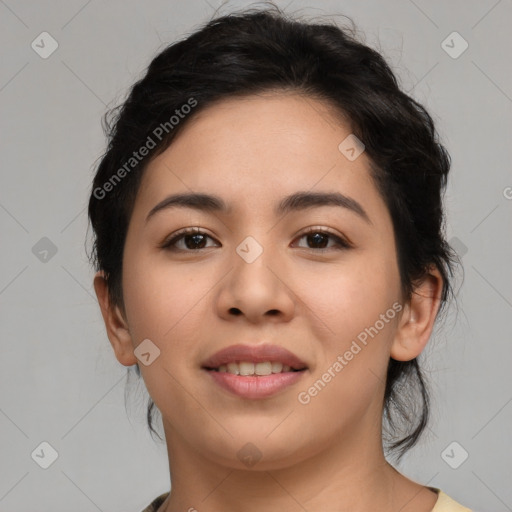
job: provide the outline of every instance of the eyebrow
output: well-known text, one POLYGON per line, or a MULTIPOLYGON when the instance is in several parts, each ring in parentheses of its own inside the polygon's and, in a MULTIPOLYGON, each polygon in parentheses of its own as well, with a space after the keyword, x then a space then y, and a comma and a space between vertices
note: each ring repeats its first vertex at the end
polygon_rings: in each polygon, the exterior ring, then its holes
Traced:
MULTIPOLYGON (((292 211, 299 211, 315 207, 330 206, 334 206, 344 208, 356 214, 366 222, 372 224, 371 220, 361 204, 354 199, 338 192, 305 192, 301 191, 285 197, 275 207, 274 212, 276 216, 280 216, 292 211)), ((166 209, 179 207, 184 208, 188 208, 208 212, 219 212, 228 214, 231 213, 231 209, 223 199, 218 196, 202 193, 180 193, 168 196, 153 207, 146 217, 146 223, 158 212, 166 209)))

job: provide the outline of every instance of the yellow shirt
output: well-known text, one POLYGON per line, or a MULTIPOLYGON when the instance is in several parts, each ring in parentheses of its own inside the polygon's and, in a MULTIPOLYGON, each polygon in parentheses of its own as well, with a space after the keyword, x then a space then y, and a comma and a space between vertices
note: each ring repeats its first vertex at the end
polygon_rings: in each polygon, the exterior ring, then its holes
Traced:
POLYGON ((439 489, 431 488, 433 490, 438 493, 438 498, 432 512, 471 512, 471 509, 465 507, 455 501, 439 489))
MULTIPOLYGON (((471 509, 465 507, 455 501, 447 495, 442 491, 438 489, 434 488, 429 488, 438 493, 438 499, 434 507, 431 512, 472 512, 471 509)), ((170 493, 164 493, 158 497, 141 512, 157 512, 158 509, 165 500, 170 493)))

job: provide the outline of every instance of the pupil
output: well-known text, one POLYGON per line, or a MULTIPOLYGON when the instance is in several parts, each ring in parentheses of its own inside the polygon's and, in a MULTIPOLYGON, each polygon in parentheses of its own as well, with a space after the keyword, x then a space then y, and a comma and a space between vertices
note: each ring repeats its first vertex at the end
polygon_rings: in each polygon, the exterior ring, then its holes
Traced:
POLYGON ((195 235, 190 235, 186 238, 189 239, 195 239, 192 245, 194 246, 190 247, 190 244, 186 243, 187 248, 192 249, 196 249, 198 248, 195 240, 199 237, 199 239, 204 238, 203 235, 199 234, 193 234, 195 235))
MULTIPOLYGON (((320 233, 316 233, 314 234, 309 236, 310 239, 314 239, 314 244, 321 243, 321 241, 322 237, 325 241, 326 236, 320 233), (319 239, 320 237, 320 241, 319 239)), ((326 244, 322 244, 322 249, 323 247, 326 244)))

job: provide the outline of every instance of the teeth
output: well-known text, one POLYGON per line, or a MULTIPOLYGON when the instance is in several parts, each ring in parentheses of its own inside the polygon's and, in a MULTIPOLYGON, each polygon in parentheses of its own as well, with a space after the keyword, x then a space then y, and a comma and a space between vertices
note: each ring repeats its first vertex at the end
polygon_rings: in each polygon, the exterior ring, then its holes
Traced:
POLYGON ((242 361, 238 363, 233 362, 219 366, 217 371, 223 373, 228 373, 245 376, 252 376, 256 375, 261 376, 291 371, 291 367, 288 365, 284 365, 279 362, 272 362, 270 361, 254 363, 252 362, 242 361))
POLYGON ((239 375, 240 373, 239 367, 237 363, 228 363, 227 366, 227 372, 230 373, 234 374, 239 375))
POLYGON ((272 373, 280 373, 283 369, 283 364, 279 362, 273 362, 272 365, 272 373))
POLYGON ((239 371, 240 375, 246 376, 255 374, 254 373, 255 368, 255 364, 250 362, 240 362, 238 366, 239 366, 239 371))
POLYGON ((272 363, 270 362, 261 362, 256 364, 255 365, 255 369, 254 371, 256 375, 262 375, 260 376, 268 375, 272 374, 272 363))

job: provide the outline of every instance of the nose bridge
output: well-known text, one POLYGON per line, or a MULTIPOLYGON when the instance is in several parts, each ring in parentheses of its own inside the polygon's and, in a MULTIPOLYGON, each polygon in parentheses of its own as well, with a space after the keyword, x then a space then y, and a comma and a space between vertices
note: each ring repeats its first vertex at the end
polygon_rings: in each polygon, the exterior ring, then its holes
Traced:
POLYGON ((268 241, 270 237, 266 235, 263 239, 259 234, 257 238, 251 235, 248 235, 240 242, 236 248, 236 252, 241 259, 246 263, 250 265, 259 260, 259 263, 267 259, 267 254, 263 257, 263 253, 267 253, 270 245, 268 241))
POLYGON ((219 298, 220 314, 226 314, 236 309, 253 321, 255 321, 270 311, 274 315, 278 312, 283 316, 288 317, 293 311, 293 300, 290 292, 284 284, 285 279, 279 276, 279 268, 282 267, 278 259, 279 251, 270 245, 271 233, 267 233, 263 230, 256 230, 254 234, 245 236, 235 248, 235 253, 232 259, 232 269, 219 298))
POLYGON ((258 268, 273 259, 276 240, 272 241, 276 234, 276 230, 272 229, 274 221, 271 216, 261 213, 270 211, 270 204, 259 206, 251 202, 249 197, 239 211, 238 224, 235 234, 238 238, 238 243, 235 247, 236 254, 245 264, 250 265, 256 264, 258 268))
POLYGON ((271 235, 260 232, 254 235, 247 235, 235 248, 236 257, 234 260, 234 269, 237 279, 245 282, 245 286, 251 286, 254 292, 261 288, 265 288, 268 293, 268 287, 275 288, 275 277, 271 269, 279 266, 278 262, 274 259, 277 253, 270 243, 271 235))

